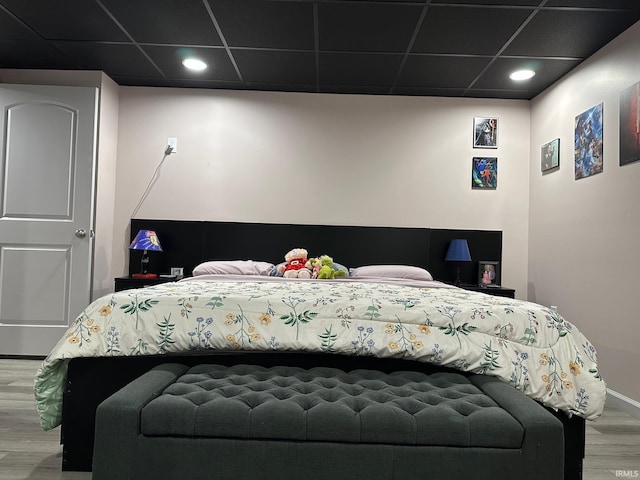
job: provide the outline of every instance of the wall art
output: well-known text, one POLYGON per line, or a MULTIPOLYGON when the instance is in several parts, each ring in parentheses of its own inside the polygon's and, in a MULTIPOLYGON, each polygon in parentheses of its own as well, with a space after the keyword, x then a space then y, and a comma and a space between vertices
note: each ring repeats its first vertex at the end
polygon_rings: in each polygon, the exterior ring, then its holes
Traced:
POLYGON ((620 97, 620 149, 619 162, 620 166, 640 160, 640 82, 637 83, 622 91, 620 97))
POLYGON ((474 131, 473 144, 473 148, 497 148, 498 144, 497 142, 498 138, 498 118, 492 117, 475 117, 473 131, 474 131))
POLYGON ((561 139, 557 138, 545 144, 541 148, 541 171, 543 172, 559 168, 559 148, 560 140, 561 139))
POLYGON ((498 167, 498 159, 495 157, 473 157, 472 162, 472 189, 497 189, 498 167))
POLYGON ((575 159, 574 157, 575 169, 575 180, 602 173, 603 169, 603 104, 601 103, 575 117, 574 143, 575 159))

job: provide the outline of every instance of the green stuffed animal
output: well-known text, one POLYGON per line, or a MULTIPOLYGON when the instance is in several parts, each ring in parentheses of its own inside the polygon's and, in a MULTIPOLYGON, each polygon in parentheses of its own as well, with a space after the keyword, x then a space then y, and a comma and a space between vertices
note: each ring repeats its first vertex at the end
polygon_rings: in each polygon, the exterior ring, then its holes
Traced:
POLYGON ((342 270, 338 270, 334 269, 332 257, 323 254, 320 258, 320 263, 321 265, 317 275, 317 279, 333 279, 337 276, 344 276, 345 272, 342 270))

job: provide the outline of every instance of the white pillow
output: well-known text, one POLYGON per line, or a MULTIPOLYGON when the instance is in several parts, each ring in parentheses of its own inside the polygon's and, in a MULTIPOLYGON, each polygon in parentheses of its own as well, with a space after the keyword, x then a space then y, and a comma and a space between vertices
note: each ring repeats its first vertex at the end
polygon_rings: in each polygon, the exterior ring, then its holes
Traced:
POLYGON ((229 261, 210 261, 204 262, 196 266, 193 270, 193 276, 212 274, 250 275, 268 275, 274 267, 273 263, 249 260, 233 260, 229 261))
POLYGON ((350 277, 360 278, 369 277, 381 277, 400 278, 427 281, 432 281, 433 279, 432 275, 426 270, 420 267, 404 265, 369 265, 349 269, 350 277))

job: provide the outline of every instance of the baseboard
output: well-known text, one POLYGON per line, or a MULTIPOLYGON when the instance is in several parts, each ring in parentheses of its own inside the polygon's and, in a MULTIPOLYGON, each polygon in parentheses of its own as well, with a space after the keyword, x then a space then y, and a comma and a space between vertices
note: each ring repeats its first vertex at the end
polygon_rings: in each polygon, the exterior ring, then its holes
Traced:
POLYGON ((7 359, 7 360, 11 359, 24 360, 43 360, 47 357, 44 355, 24 355, 4 354, 0 354, 0 359, 7 359))
POLYGON ((607 388, 607 397, 606 402, 612 406, 636 418, 640 418, 640 402, 607 388))

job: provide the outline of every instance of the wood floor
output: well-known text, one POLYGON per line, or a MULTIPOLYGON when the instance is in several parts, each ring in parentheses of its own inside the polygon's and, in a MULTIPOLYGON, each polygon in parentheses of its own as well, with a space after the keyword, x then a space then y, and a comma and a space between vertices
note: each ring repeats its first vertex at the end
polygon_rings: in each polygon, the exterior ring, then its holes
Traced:
MULTIPOLYGON (((84 472, 61 472, 61 448, 59 442, 59 428, 46 432, 41 429, 36 411, 33 390, 33 382, 36 370, 40 362, 36 360, 10 359, 0 359, 0 480, 89 480, 92 474, 84 472)), ((632 417, 611 407, 607 407, 602 417, 597 422, 587 422, 587 441, 584 474, 584 480, 610 480, 615 478, 640 479, 640 420, 632 417)))

